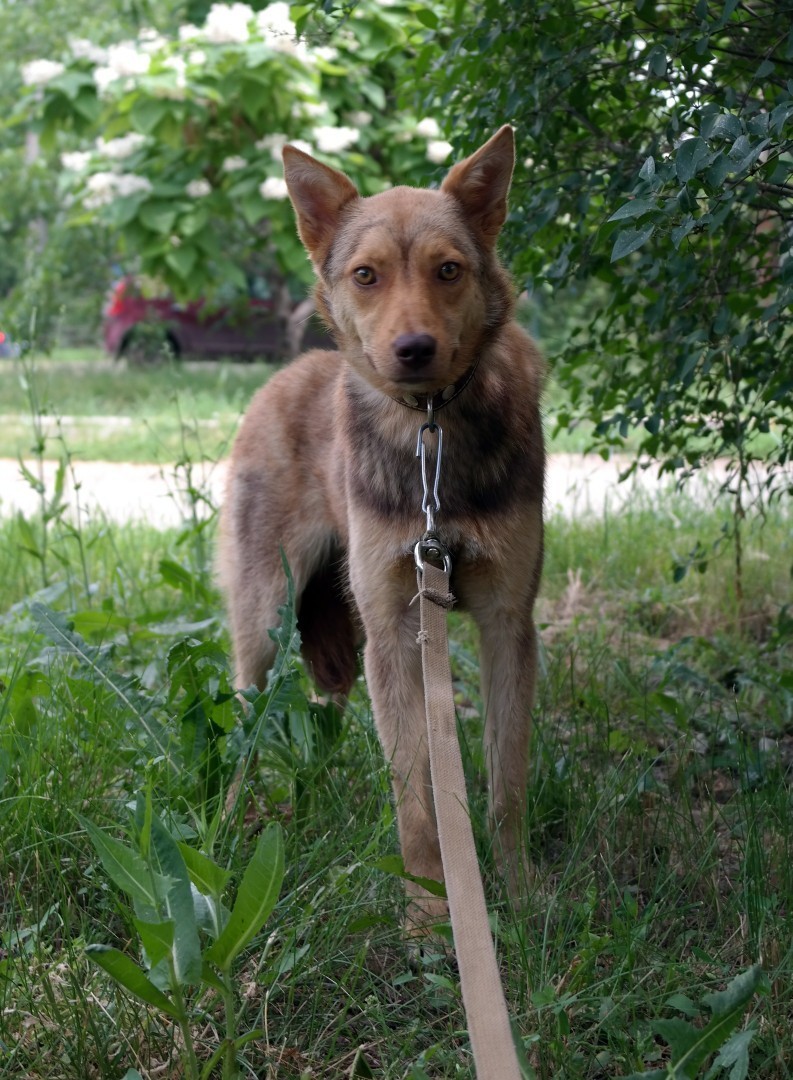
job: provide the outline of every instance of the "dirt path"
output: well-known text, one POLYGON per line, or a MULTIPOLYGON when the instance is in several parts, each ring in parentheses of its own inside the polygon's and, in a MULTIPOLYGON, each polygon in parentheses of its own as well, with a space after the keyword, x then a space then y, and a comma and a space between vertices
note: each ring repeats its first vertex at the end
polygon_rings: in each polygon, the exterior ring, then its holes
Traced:
MULTIPOLYGON (((103 518, 113 522, 142 521, 158 527, 177 526, 190 516, 189 487, 206 495, 211 504, 218 505, 223 497, 226 463, 193 467, 190 482, 184 472, 169 466, 112 463, 88 461, 75 463, 74 474, 67 476, 64 494, 72 519, 78 511, 86 518, 103 518)), ((668 476, 659 480, 656 469, 648 469, 620 485, 618 478, 629 462, 629 458, 617 457, 605 463, 598 455, 560 455, 550 457, 547 484, 546 515, 558 512, 570 518, 616 512, 631 505, 645 505, 673 486, 668 476)), ((21 511, 27 515, 36 514, 41 508, 40 496, 14 460, 0 459, 0 517, 21 511)), ((724 478, 725 469, 715 466, 691 490, 694 498, 707 497, 724 478)), ((56 462, 45 462, 41 478, 47 498, 54 492, 56 462)), ((26 462, 27 468, 38 478, 38 463, 26 462)), ((205 517, 209 503, 199 501, 198 513, 205 517)))

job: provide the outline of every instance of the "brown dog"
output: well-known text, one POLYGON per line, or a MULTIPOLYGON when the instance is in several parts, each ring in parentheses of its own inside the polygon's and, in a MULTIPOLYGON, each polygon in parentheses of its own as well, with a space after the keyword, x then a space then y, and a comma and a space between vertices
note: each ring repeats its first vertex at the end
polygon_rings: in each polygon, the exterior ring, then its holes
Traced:
MULTIPOLYGON (((424 528, 420 471, 413 452, 428 399, 432 397, 444 439, 438 530, 453 559, 452 591, 479 626, 491 819, 498 828, 498 850, 513 874, 518 866, 536 666, 535 631, 532 614, 542 566, 544 455, 539 403, 544 366, 533 343, 512 319, 512 289, 495 252, 514 164, 513 131, 506 125, 475 153, 452 168, 438 191, 399 187, 363 199, 346 176, 288 145, 284 151, 285 176, 303 240, 317 273, 316 303, 339 345, 339 352, 311 351, 272 378, 253 400, 235 443, 221 522, 220 573, 228 601, 237 683, 263 687, 276 648, 268 635, 287 592, 279 549, 284 551, 294 578, 304 655, 319 689, 346 695, 355 677, 360 628, 365 633, 365 670, 379 736, 392 769, 404 868, 412 875, 443 880, 432 799, 422 680, 413 549, 424 528)), ((412 884, 408 924, 417 928, 445 916, 445 905, 412 884)))

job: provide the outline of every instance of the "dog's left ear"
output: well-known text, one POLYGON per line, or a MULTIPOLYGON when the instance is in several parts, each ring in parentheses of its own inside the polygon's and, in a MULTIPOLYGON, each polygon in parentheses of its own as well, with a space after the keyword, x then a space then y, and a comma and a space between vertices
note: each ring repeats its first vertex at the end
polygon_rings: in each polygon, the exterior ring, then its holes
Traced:
POLYGON ((472 155, 455 165, 448 173, 441 186, 441 190, 455 197, 463 206, 467 219, 489 245, 493 245, 507 216, 507 198, 515 161, 514 133, 510 125, 505 125, 472 155))
POLYGON ((359 197, 357 189, 344 174, 323 164, 294 147, 287 145, 283 151, 284 173, 289 194, 298 218, 298 232, 317 269, 324 262, 337 228, 342 210, 350 202, 359 197))

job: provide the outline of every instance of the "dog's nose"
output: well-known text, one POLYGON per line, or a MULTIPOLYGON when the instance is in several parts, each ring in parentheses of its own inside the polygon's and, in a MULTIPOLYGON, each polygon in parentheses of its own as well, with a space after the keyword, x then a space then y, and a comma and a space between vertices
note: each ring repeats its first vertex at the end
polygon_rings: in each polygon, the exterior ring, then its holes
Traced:
POLYGON ((427 366, 435 357, 437 344, 435 338, 427 333, 408 333, 398 336, 393 343, 393 350, 396 357, 402 364, 411 369, 418 369, 427 366))

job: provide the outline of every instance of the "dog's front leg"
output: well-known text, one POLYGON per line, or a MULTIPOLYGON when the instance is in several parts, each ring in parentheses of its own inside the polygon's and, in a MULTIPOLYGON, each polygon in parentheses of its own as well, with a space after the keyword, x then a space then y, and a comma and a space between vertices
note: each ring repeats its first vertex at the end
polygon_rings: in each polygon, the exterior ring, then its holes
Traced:
POLYGON ((480 631, 480 654, 481 686, 485 709, 484 745, 489 777, 489 809, 496 861, 504 869, 512 895, 519 895, 526 882, 527 866, 524 853, 523 828, 525 815, 532 709, 535 693, 537 662, 537 640, 532 614, 533 595, 515 596, 515 582, 509 582, 510 588, 501 588, 490 578, 487 589, 467 599, 480 631))
MULTIPOLYGON (((413 876, 443 881, 443 872, 432 795, 420 647, 417 641, 419 626, 418 602, 410 607, 411 596, 416 592, 415 570, 405 559, 398 566, 378 564, 377 558, 357 550, 353 540, 350 553, 351 583, 367 637, 364 654, 365 672, 378 734, 385 754, 391 765, 399 835, 405 870, 413 876)), ((411 881, 405 886, 408 895, 407 928, 410 934, 420 934, 434 923, 448 919, 448 904, 411 881)))

